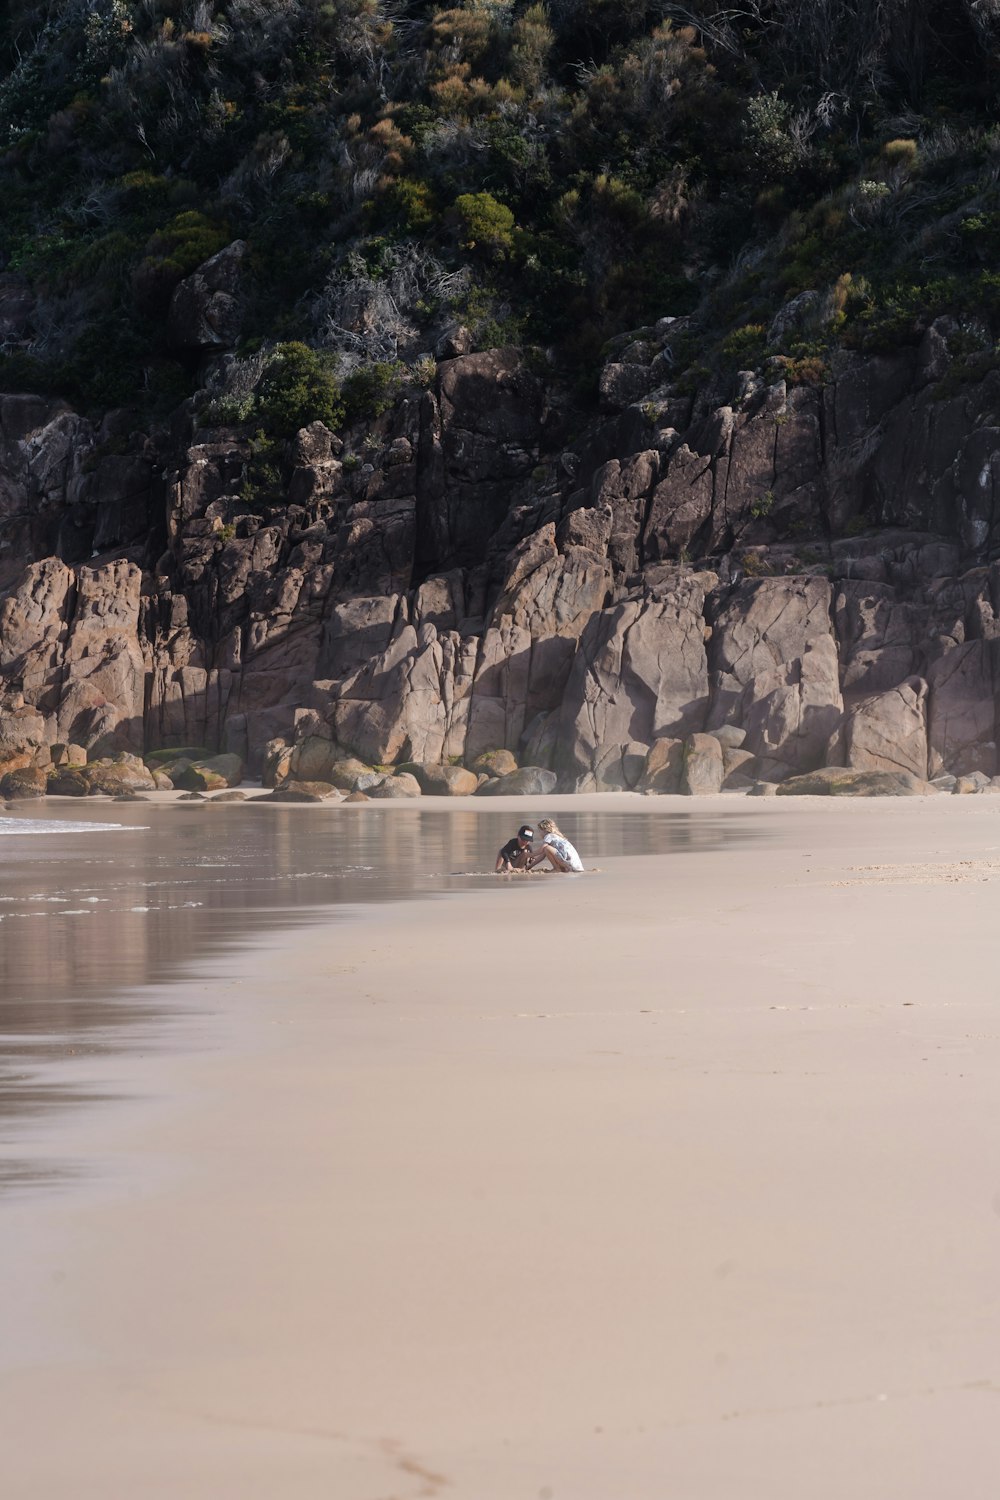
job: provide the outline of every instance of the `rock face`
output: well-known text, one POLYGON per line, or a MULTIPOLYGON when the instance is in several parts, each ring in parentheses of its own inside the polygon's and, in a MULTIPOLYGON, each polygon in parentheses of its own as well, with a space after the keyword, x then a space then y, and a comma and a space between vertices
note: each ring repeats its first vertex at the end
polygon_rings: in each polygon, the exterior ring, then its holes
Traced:
MULTIPOLYGON (((164 433, 137 434, 120 411, 96 426, 63 404, 31 395, 0 396, 0 774, 67 765, 61 745, 92 761, 164 746, 198 746, 191 785, 228 786, 244 764, 270 787, 318 783, 356 792, 381 788, 389 771, 413 763, 426 783, 496 793, 548 786, 696 793, 792 779, 827 768, 916 779, 997 775, 1000 686, 1000 429, 995 426, 998 374, 943 398, 929 350, 869 359, 839 356, 823 389, 746 376, 739 390, 681 394, 669 384, 672 325, 667 320, 617 345, 601 385, 604 412, 569 452, 558 397, 515 348, 463 354, 456 343, 429 390, 411 390, 388 412, 342 440, 315 421, 288 444, 285 499, 257 509, 244 498, 247 433, 196 430, 182 413, 164 433)), ((242 251, 233 244, 178 287, 171 310, 171 338, 194 356, 227 347, 238 324, 242 251)), ((31 316, 12 291, 9 316, 31 316)))
POLYGON ((243 312, 241 297, 241 268, 249 248, 244 241, 234 241, 201 265, 193 274, 182 281, 173 292, 168 313, 167 333, 170 343, 179 350, 203 353, 231 348, 238 342, 243 312))

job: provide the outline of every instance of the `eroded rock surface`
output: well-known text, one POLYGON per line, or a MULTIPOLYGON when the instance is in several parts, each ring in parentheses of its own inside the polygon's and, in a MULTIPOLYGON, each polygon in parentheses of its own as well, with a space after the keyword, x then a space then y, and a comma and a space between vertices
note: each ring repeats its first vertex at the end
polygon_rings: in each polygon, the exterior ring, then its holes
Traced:
MULTIPOLYGON (((288 445, 287 495, 269 507, 245 498, 248 433, 194 430, 188 416, 157 435, 132 431, 128 413, 110 413, 97 427, 64 404, 25 394, 0 398, 0 771, 67 766, 54 747, 71 744, 91 760, 177 744, 232 757, 225 767, 191 772, 192 785, 231 785, 237 763, 273 787, 321 783, 352 791, 384 787, 387 771, 407 763, 458 772, 465 794, 489 774, 488 794, 555 776, 559 786, 691 792, 786 779, 830 767, 916 779, 997 774, 1000 627, 999 376, 945 395, 932 370, 935 345, 889 358, 838 357, 825 388, 747 378, 736 397, 680 396, 669 384, 670 319, 617 346, 602 385, 605 412, 569 450, 555 395, 518 349, 452 354, 428 390, 408 392, 394 409, 344 440, 314 421, 288 445)), ((235 336, 241 254, 231 246, 175 293, 175 339, 202 354, 235 336)))

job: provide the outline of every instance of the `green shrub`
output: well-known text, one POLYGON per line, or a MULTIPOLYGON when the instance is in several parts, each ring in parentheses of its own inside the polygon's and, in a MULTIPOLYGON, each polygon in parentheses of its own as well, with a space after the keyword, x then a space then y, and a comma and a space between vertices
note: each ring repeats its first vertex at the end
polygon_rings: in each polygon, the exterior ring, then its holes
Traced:
POLYGON ((454 208, 458 221, 460 242, 464 248, 481 252, 497 258, 504 258, 513 247, 514 213, 488 192, 460 194, 455 201, 454 208))
POLYGON ((338 428, 344 421, 344 408, 339 387, 324 357, 302 342, 288 342, 277 346, 270 358, 255 394, 253 416, 268 437, 289 439, 300 429, 317 420, 332 428, 338 428))
POLYGON ((394 184, 388 192, 388 201, 394 213, 409 233, 417 234, 426 232, 436 223, 437 215, 433 191, 426 182, 404 178, 394 184))
POLYGON ((152 234, 146 246, 146 254, 134 273, 133 282, 137 301, 144 311, 154 314, 163 312, 176 285, 228 243, 231 236, 227 225, 215 222, 199 211, 187 210, 177 215, 168 225, 152 234))
POLYGON ((744 324, 736 329, 723 340, 720 351, 723 360, 727 366, 736 369, 754 369, 763 356, 766 345, 766 329, 764 324, 744 324))
POLYGON ((376 418, 391 408, 395 401, 406 373, 406 367, 398 362, 378 362, 359 366, 343 383, 343 401, 346 420, 352 422, 367 418, 376 418))

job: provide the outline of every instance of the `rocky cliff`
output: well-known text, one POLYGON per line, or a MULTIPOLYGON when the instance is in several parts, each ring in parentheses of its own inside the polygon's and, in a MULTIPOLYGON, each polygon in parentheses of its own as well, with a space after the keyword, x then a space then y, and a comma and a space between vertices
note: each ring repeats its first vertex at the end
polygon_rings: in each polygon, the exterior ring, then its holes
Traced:
POLYGON ((744 785, 829 765, 934 775, 995 774, 1000 653, 1000 373, 949 385, 948 320, 932 324, 919 347, 886 358, 838 354, 823 385, 787 385, 781 368, 678 394, 670 350, 682 327, 669 318, 616 342, 601 379, 603 414, 576 429, 544 366, 513 347, 443 359, 428 389, 411 389, 381 418, 339 436, 315 422, 290 442, 282 503, 265 507, 245 494, 250 435, 237 429, 199 429, 188 407, 157 433, 135 432, 126 412, 111 412, 98 427, 62 403, 28 395, 0 396, 0 770, 48 762, 52 744, 73 742, 95 757, 185 743, 238 753, 257 773, 267 764, 322 779, 334 760, 352 755, 370 764, 465 762, 496 748, 557 772, 561 788, 682 786, 682 743, 714 730, 719 751, 709 784, 744 785))

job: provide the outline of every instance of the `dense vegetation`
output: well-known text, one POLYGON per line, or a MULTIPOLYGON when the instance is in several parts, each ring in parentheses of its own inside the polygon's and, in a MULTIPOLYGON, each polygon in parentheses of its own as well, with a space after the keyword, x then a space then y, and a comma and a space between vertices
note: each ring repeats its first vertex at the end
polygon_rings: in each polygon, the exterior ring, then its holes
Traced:
POLYGON ((1000 130, 994 124, 1000 63, 1000 5, 993 0, 750 0, 738 10, 651 0, 457 0, 452 6, 400 0, 10 0, 0 19, 0 269, 27 281, 38 299, 30 331, 0 351, 1 384, 57 391, 96 409, 135 400, 166 410, 206 377, 169 345, 165 315, 174 287, 208 257, 238 237, 249 243, 247 311, 238 377, 214 395, 222 410, 279 438, 296 418, 286 391, 306 389, 305 405, 338 421, 379 410, 403 379, 426 379, 429 353, 448 324, 466 324, 477 348, 514 341, 547 347, 586 400, 606 339, 666 314, 698 313, 698 331, 677 365, 744 368, 779 355, 792 378, 821 380, 832 345, 887 349, 917 338, 931 316, 951 311, 962 324, 955 354, 968 361, 991 360, 1000 324, 1000 130), (768 330, 781 304, 805 290, 817 295, 810 317, 778 344, 768 330))

